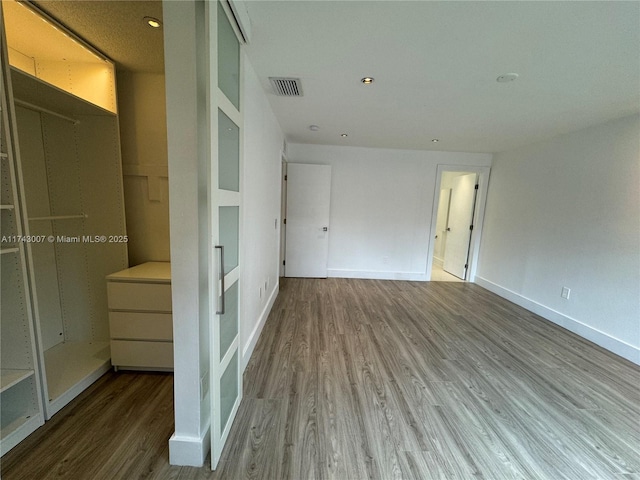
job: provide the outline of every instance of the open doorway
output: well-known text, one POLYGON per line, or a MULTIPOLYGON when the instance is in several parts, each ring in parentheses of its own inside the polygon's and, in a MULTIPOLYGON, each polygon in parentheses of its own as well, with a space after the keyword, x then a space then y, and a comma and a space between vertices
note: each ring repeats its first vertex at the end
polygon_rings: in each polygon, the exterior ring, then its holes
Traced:
POLYGON ((484 205, 488 180, 488 167, 457 167, 441 165, 438 168, 432 222, 432 239, 429 250, 428 272, 430 281, 447 281, 456 282, 473 281, 475 270, 484 205))

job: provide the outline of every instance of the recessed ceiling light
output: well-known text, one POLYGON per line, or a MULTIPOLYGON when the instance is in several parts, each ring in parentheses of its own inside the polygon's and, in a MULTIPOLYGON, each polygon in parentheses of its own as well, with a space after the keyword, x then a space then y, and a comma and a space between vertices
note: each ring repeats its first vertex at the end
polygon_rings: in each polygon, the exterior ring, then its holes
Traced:
POLYGON ((515 80, 520 76, 516 73, 508 73, 500 75, 496 78, 497 82, 503 83, 510 82, 515 80))
POLYGON ((362 83, 368 85, 368 84, 372 84, 374 82, 374 78, 372 77, 365 77, 361 79, 361 81, 362 83))
POLYGON ((342 136, 340 137, 348 137, 348 134, 344 133, 340 135, 342 136))
POLYGON ((433 143, 438 143, 439 141, 439 139, 435 138, 431 140, 433 143))
POLYGON ((319 126, 315 125, 310 125, 309 128, 311 131, 317 131, 321 128, 319 126))
POLYGON ((160 28, 162 24, 162 23, 159 19, 152 17, 146 16, 145 18, 144 16, 144 21, 150 26, 154 28, 160 28))

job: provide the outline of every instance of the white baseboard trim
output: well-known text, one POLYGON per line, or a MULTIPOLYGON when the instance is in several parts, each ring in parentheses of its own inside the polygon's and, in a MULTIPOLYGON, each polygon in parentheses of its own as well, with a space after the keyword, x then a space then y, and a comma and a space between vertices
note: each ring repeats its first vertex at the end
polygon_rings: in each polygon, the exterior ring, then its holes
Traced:
POLYGON ((494 283, 482 277, 476 276, 474 282, 480 286, 560 326, 608 350, 613 353, 634 363, 640 365, 640 349, 629 344, 610 335, 554 310, 547 307, 537 302, 494 283))
POLYGON ((434 254, 433 260, 433 264, 438 266, 442 267, 444 263, 444 259, 436 256, 434 254))
POLYGON ((179 436, 174 433, 169 440, 169 461, 170 465, 187 466, 202 467, 210 450, 210 428, 207 428, 201 437, 197 437, 179 436))
POLYGON ((242 358, 242 371, 244 372, 257 343, 263 328, 274 304, 279 292, 279 284, 276 284, 253 330, 250 335, 248 340, 243 349, 242 358))
POLYGON ((330 278, 345 278, 368 279, 391 280, 422 281, 427 281, 427 275, 423 272, 398 272, 376 271, 345 270, 339 269, 328 269, 327 273, 330 278))

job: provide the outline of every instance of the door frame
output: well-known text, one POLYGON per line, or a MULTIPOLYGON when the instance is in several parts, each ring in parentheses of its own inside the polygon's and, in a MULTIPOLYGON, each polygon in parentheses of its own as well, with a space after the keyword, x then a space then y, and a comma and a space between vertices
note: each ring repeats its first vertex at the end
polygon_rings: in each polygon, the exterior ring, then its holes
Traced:
POLYGON ((288 165, 286 156, 283 149, 281 161, 281 197, 280 236, 280 246, 279 253, 280 251, 279 266, 279 276, 284 278, 285 274, 286 243, 286 225, 285 221, 286 217, 287 182, 287 165, 288 165))
POLYGON ((473 229, 470 242, 467 276, 466 282, 474 282, 477 268, 484 215, 487 197, 490 173, 490 167, 484 166, 453 165, 443 164, 437 164, 436 179, 434 190, 433 204, 430 228, 428 247, 426 271, 426 280, 430 282, 435 244, 434 237, 436 229, 440 192, 443 172, 466 172, 478 174, 478 189, 473 217, 474 218, 473 229))

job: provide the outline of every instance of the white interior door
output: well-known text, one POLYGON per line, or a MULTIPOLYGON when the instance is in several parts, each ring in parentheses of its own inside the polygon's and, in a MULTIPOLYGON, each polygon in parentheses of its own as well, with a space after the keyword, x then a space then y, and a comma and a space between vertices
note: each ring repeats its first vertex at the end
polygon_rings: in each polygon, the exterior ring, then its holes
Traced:
POLYGON ((447 188, 442 188, 440 192, 436 224, 436 231, 434 253, 434 258, 442 265, 444 258, 443 259, 446 239, 446 230, 448 223, 449 209, 451 189, 447 188))
POLYGON ((475 204, 476 184, 476 174, 466 174, 456 177, 453 181, 451 192, 450 205, 445 248, 443 269, 461 279, 465 279, 468 262, 468 255, 472 230, 473 214, 475 204))
POLYGON ((326 165, 298 164, 289 163, 287 167, 287 199, 285 277, 327 278, 329 230, 330 201, 331 181, 331 166, 326 165))

